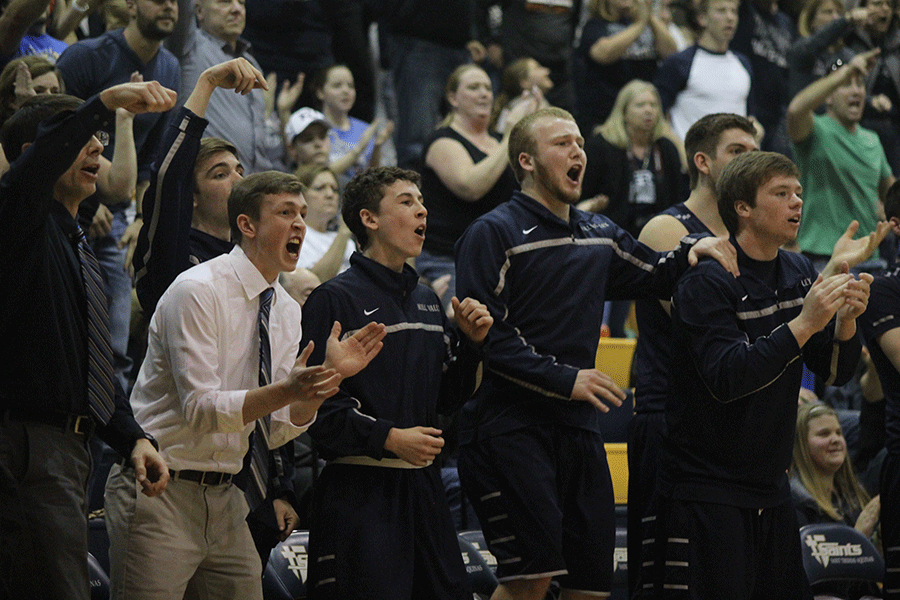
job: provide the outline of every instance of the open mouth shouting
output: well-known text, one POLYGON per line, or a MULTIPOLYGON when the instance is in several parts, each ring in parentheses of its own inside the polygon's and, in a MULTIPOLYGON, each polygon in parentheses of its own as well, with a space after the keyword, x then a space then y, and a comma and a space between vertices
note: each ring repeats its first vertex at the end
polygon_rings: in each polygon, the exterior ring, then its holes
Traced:
POLYGON ((573 165, 567 172, 567 177, 572 185, 578 185, 581 183, 581 179, 584 169, 584 165, 580 164, 573 165))
POLYGON ((286 250, 293 260, 297 260, 299 257, 299 253, 301 248, 302 242, 302 237, 296 236, 291 238, 288 242, 286 246, 286 250))
POLYGON ((423 224, 416 228, 415 231, 416 236, 420 238, 423 242, 425 238, 425 232, 427 227, 425 223, 423 223, 423 224))

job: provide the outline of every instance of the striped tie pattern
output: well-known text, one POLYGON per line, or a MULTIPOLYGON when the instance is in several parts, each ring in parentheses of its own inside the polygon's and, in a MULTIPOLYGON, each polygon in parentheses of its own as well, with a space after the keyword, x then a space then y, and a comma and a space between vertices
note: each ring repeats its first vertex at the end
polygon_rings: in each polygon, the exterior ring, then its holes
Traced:
MULTIPOLYGON (((250 485, 246 486, 245 494, 251 511, 256 509, 266 496, 269 471, 269 445, 268 441, 270 426, 270 414, 256 420, 254 435, 251 444, 251 459, 250 463, 251 475, 250 485)), ((268 385, 271 381, 271 352, 269 336, 269 318, 274 289, 268 287, 260 295, 260 306, 258 316, 259 348, 259 388, 268 385)))
POLYGON ((78 242, 78 251, 85 294, 87 302, 88 348, 88 402, 90 413, 97 423, 104 425, 108 423, 114 411, 114 393, 112 357, 109 334, 107 299, 103 289, 103 282, 99 264, 88 244, 83 231, 79 226, 77 230, 78 242))

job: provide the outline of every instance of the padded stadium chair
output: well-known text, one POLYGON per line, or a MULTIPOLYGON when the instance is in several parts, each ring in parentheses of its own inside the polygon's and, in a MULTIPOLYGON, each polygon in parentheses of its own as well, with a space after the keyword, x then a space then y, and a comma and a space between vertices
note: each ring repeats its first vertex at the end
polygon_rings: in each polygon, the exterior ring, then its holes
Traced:
POLYGON ((616 338, 600 338, 595 359, 596 368, 610 376, 618 386, 624 389, 632 387, 631 383, 632 365, 636 343, 636 339, 616 338))
POLYGON ((480 531, 468 531, 458 533, 459 547, 472 589, 476 597, 484 599, 490 598, 497 586, 498 582, 494 573, 496 566, 496 560, 489 552, 480 531))
POLYGON ((458 532, 458 536, 473 546, 482 556, 492 572, 496 572, 497 564, 496 558, 490 553, 484 536, 481 530, 465 530, 458 532))
POLYGON ((295 531, 285 541, 280 543, 271 551, 268 563, 263 574, 263 595, 266 600, 297 600, 306 598, 306 587, 309 531, 295 531))
POLYGON ((804 567, 813 591, 817 598, 839 598, 843 600, 856 600, 863 597, 877 597, 878 590, 877 585, 882 580, 884 571, 884 561, 872 543, 863 534, 846 525, 834 523, 824 523, 805 526, 800 529, 800 534, 804 567))
POLYGON ((88 555, 89 579, 90 584, 91 600, 108 600, 110 594, 109 579, 106 573, 96 558, 90 552, 88 555))
POLYGON ((627 497, 629 473, 627 455, 627 443, 606 443, 605 448, 608 464, 613 485, 614 497, 616 505, 627 505, 627 497))
POLYGON ((617 527, 615 541, 612 587, 611 591, 610 600, 628 600, 629 596, 628 581, 627 546, 627 529, 624 527, 617 527))
POLYGON ((105 518, 102 516, 93 516, 89 519, 88 526, 88 550, 104 573, 109 573, 109 549, 110 543, 105 523, 105 518))

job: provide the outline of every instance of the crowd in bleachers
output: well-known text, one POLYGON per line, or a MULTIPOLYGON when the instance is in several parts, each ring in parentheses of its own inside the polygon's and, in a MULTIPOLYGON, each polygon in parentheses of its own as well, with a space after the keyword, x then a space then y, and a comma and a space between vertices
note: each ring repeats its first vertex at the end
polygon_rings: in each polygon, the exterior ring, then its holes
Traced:
POLYGON ((794 590, 900 599, 900 398, 900 294, 896 293, 900 202, 900 5, 897 0, 277 0, 5 0, 0 15, 0 259, 3 384, 0 400, 0 597, 87 598, 87 510, 105 510, 112 548, 100 561, 116 597, 260 597, 258 566, 269 576, 265 596, 279 598, 273 568, 297 567, 284 553, 293 530, 310 530, 310 596, 425 597, 561 598, 612 597, 789 598, 794 590), (877 581, 830 586, 807 579, 798 545, 776 566, 754 555, 788 542, 775 531, 825 522, 853 527, 883 554, 887 574, 877 581), (616 517, 598 420, 627 397, 593 360, 599 337, 638 337, 620 441, 628 441, 627 584, 611 590, 616 517), (461 581, 452 529, 484 531, 491 583, 461 581), (763 192, 776 179, 795 208, 785 239, 739 194, 763 192), (396 297, 415 304, 423 322, 394 324, 368 300, 396 297), (700 253, 740 276, 744 297, 699 268, 675 284, 700 253), (725 343, 732 334, 718 321, 728 309, 742 325, 749 358, 725 343), (294 222, 267 229, 267 198, 294 222), (200 504, 227 519, 208 521, 215 535, 195 527, 200 504), (672 549, 682 536, 727 552, 672 549), (35 423, 64 432, 65 444, 28 428, 35 423), (754 533, 730 546, 721 540, 746 526, 754 533), (826 285, 841 299, 807 301, 826 285), (171 483, 181 480, 202 483, 199 496, 171 483), (141 569, 173 579, 142 581, 141 569), (228 396, 249 388, 247 405, 228 396), (753 409, 765 397, 779 408, 753 409), (207 498, 219 487, 241 491, 207 498), (398 232, 413 223, 413 241, 398 232))

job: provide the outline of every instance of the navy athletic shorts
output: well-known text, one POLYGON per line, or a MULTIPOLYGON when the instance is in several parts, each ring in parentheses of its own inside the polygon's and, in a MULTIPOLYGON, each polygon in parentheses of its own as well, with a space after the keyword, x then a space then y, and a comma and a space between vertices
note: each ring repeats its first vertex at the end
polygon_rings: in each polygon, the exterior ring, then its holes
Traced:
POLYGON ((433 466, 422 469, 402 469, 368 466, 328 464, 316 484, 310 535, 308 597, 316 600, 356 598, 393 600, 403 598, 409 599, 468 600, 472 597, 456 534, 437 467, 433 466))
POLYGON ((497 576, 501 582, 554 576, 563 589, 591 593, 610 592, 615 541, 614 501, 612 487, 603 441, 598 433, 563 426, 543 425, 527 427, 464 445, 460 450, 459 469, 462 485, 477 514, 490 550, 498 562, 497 576))
POLYGON ((635 598, 664 598, 668 600, 705 600, 716 598, 735 600, 799 600, 811 598, 802 563, 799 528, 791 501, 763 510, 702 502, 674 500, 657 496, 660 511, 655 519, 645 524, 646 542, 655 550, 644 555, 648 560, 642 565, 641 586, 635 598))

